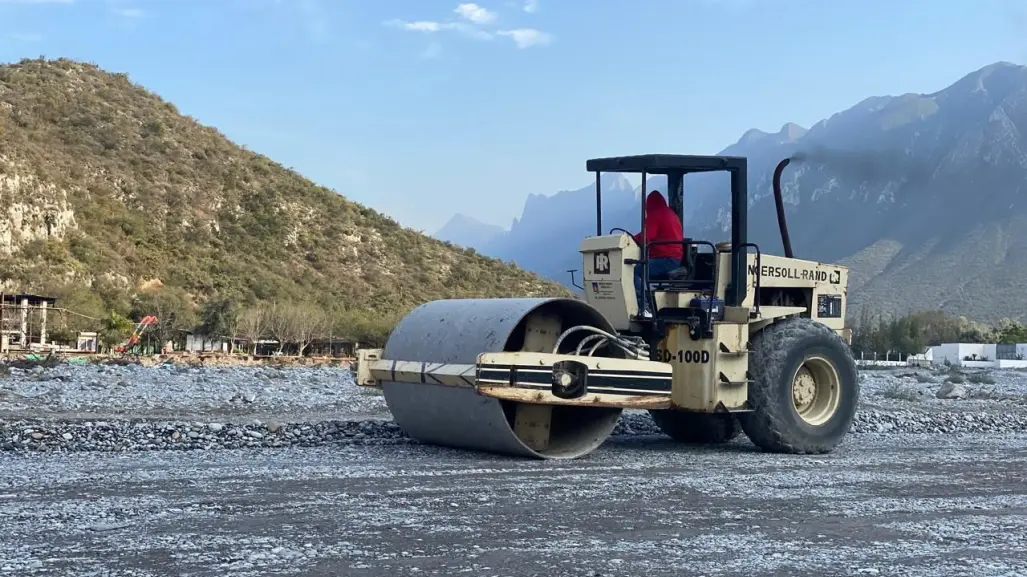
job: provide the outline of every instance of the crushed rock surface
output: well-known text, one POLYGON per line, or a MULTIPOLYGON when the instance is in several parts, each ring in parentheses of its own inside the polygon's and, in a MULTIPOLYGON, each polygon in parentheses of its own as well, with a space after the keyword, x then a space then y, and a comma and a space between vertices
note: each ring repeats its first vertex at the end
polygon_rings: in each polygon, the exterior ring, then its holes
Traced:
POLYGON ((860 370, 861 405, 868 406, 926 411, 978 411, 1000 413, 1007 411, 1018 413, 1027 411, 1027 370, 948 369, 943 367, 933 369, 912 367, 887 370, 860 370), (945 392, 954 388, 961 391, 959 398, 939 398, 939 392, 945 392))
POLYGON ((0 372, 0 549, 0 576, 77 575, 100 577, 310 575, 495 575, 512 576, 709 575, 1027 576, 1027 486, 1022 481, 1027 458, 1027 372, 990 370, 961 384, 966 394, 957 400, 936 398, 949 373, 919 369, 861 371, 862 398, 851 436, 830 456, 763 455, 744 436, 723 447, 681 447, 662 435, 644 411, 626 411, 610 440, 590 457, 574 461, 539 462, 419 445, 392 423, 381 395, 353 384, 348 368, 209 368, 64 365, 0 372))
MULTIPOLYGON (((62 365, 50 368, 38 367, 27 369, 5 366, 0 372, 0 450, 50 452, 85 451, 152 451, 156 450, 315 446, 377 442, 398 443, 411 442, 392 421, 382 395, 376 390, 355 386, 349 367, 184 367, 167 364, 150 367, 138 365, 62 365)), ((861 401, 851 433, 965 434, 1027 432, 1027 371, 963 371, 963 398, 939 399, 937 395, 951 375, 948 369, 901 368, 860 371, 861 401)), ((614 435, 661 434, 645 411, 626 411, 614 435)))
POLYGON ((420 576, 434 575, 571 576, 697 575, 735 577, 759 575, 1017 576, 1027 574, 1027 486, 1021 480, 1027 461, 1027 435, 971 435, 854 435, 830 456, 765 455, 743 441, 720 447, 681 447, 663 437, 619 435, 587 458, 573 461, 540 462, 414 445, 342 445, 306 448, 128 453, 0 454, 0 575, 130 577, 178 575, 230 577, 277 575, 420 576))
MULTIPOLYGON (((28 370, 5 366, 0 373, 0 416, 72 418, 154 418, 223 417, 228 420, 259 416, 276 416, 280 418, 327 419, 390 418, 384 398, 376 391, 356 386, 349 367, 187 367, 168 364, 149 367, 138 365, 63 364, 52 368, 35 367, 28 370)), ((1027 370, 963 370, 961 387, 967 394, 962 399, 938 399, 936 395, 950 377, 949 369, 907 368, 859 371, 862 407, 924 411, 1027 411, 1027 370)))
POLYGON ((200 417, 232 421, 250 417, 300 420, 351 419, 389 416, 384 398, 375 391, 355 386, 349 367, 190 367, 167 364, 148 367, 140 365, 65 364, 51 368, 35 367, 28 370, 5 366, 7 375, 0 377, 0 416, 23 416, 65 418, 177 418, 200 417))

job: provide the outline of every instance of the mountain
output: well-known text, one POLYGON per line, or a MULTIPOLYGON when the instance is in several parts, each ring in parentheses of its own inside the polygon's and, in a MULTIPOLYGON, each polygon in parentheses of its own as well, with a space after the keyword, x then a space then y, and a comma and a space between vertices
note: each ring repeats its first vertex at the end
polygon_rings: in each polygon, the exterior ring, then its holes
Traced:
POLYGON ((502 227, 485 223, 471 217, 457 213, 433 235, 434 238, 463 247, 473 247, 485 245, 506 232, 502 227))
MULTIPOLYGON (((548 279, 569 284, 569 269, 580 269, 580 257, 577 252, 580 241, 586 236, 595 234, 596 198, 594 181, 581 189, 561 191, 551 197, 533 193, 527 197, 521 218, 514 220, 508 232, 477 248, 485 254, 514 263, 523 268, 531 270, 548 279)), ((620 214, 636 203, 636 191, 623 175, 607 174, 602 177, 603 228, 608 230, 611 226, 625 226, 625 222, 617 225, 607 217, 620 214)))
POLYGON ((350 201, 263 156, 235 145, 219 132, 178 113, 174 105, 130 82, 125 74, 110 74, 92 65, 64 59, 50 61, 40 59, 0 66, 0 278, 3 291, 30 291, 67 296, 69 301, 122 310, 141 286, 164 286, 198 302, 213 296, 244 301, 292 301, 383 316, 399 313, 428 300, 443 297, 567 294, 565 289, 520 269, 414 232, 373 210, 350 201))
MULTIPOLYGON (((752 129, 720 153, 749 157, 750 238, 767 253, 782 254, 770 182, 773 168, 782 158, 796 156, 782 178, 791 241, 797 257, 838 262, 852 266, 849 313, 854 316, 863 305, 887 315, 931 308, 992 322, 1002 317, 1027 319, 1027 300, 1020 295, 1027 282, 1027 68, 1002 61, 970 73, 937 93, 871 97, 806 129, 787 123, 774 135, 752 129)), ((718 241, 729 238, 727 174, 702 174, 685 177, 685 235, 718 241)), ((581 230, 589 232, 595 217, 584 198, 578 211, 562 211, 575 233, 556 240, 547 221, 523 215, 518 223, 526 234, 548 235, 554 243, 545 254, 512 254, 509 258, 545 276, 574 262, 581 230)), ((627 213, 604 217, 604 228, 622 226, 636 231, 639 207, 634 204, 627 213)), ((533 213, 547 214, 547 201, 535 199, 533 213)))
MULTIPOLYGON (((1000 62, 967 75, 938 93, 870 98, 813 126, 796 146, 802 162, 789 169, 783 187, 788 198, 790 230, 797 255, 812 259, 839 261, 852 267, 849 312, 855 314, 862 305, 894 315, 931 307, 991 323, 1003 317, 1027 319, 1027 301, 1018 295, 1027 275, 1027 68, 1000 62)), ((753 211, 763 217, 752 224, 761 239, 778 237, 770 191, 770 166, 765 166, 753 184, 753 211)), ((768 248, 780 251, 780 241, 768 243, 768 248)))
MULTIPOLYGON (((521 217, 515 220, 509 233, 480 244, 470 245, 485 254, 513 262, 546 278, 570 285, 571 276, 567 271, 581 268, 581 258, 578 249, 581 238, 595 234, 595 181, 580 189, 560 192, 552 196, 533 194, 528 196, 521 217)), ((640 229, 640 187, 633 187, 623 175, 610 173, 601 175, 604 234, 615 228, 621 228, 635 232, 640 229)), ((686 176, 686 215, 685 222, 686 234, 692 235, 701 221, 696 217, 706 209, 719 210, 723 205, 729 180, 726 174, 711 173, 686 176)), ((785 124, 778 133, 770 134, 753 129, 747 132, 739 143, 725 150, 725 154, 743 154, 753 160, 777 161, 777 147, 794 142, 806 131, 796 124, 785 124)), ((646 190, 666 190, 666 177, 655 176, 647 179, 646 190)))

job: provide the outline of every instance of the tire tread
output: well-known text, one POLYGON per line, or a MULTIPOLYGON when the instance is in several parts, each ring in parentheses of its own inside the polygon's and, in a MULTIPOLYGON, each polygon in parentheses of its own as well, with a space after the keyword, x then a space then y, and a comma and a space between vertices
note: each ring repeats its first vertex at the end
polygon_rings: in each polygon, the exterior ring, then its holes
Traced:
MULTIPOLYGON (((807 317, 797 317, 780 321, 765 328, 752 338, 753 347, 750 353, 750 372, 752 379, 749 389, 749 402, 753 411, 739 417, 741 427, 752 442, 765 451, 773 452, 803 454, 819 454, 831 452, 839 441, 815 439, 791 427, 783 411, 791 410, 791 404, 783 405, 773 399, 779 387, 784 386, 782 372, 791 352, 803 342, 812 339, 838 344, 847 366, 836 366, 843 390, 840 411, 846 406, 845 394, 859 396, 859 384, 854 361, 850 348, 836 332, 818 321, 807 317), (850 387, 845 386, 851 378, 850 387)), ((840 415, 846 421, 844 430, 848 431, 854 418, 855 400, 847 414, 840 415)))

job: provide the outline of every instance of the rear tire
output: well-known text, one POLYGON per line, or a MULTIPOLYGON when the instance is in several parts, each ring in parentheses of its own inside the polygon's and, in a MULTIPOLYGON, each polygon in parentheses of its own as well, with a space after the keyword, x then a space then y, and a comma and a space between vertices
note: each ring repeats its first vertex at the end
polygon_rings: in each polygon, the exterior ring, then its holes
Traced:
POLYGON ((753 381, 749 388, 748 400, 753 412, 738 415, 741 426, 753 444, 768 452, 816 454, 830 452, 841 442, 850 429, 855 415, 859 393, 857 369, 849 347, 835 331, 812 319, 800 317, 787 319, 771 325, 753 336, 749 365, 753 381))
POLYGON ((716 414, 700 413, 672 410, 649 410, 655 423, 662 432, 678 442, 689 444, 720 444, 728 442, 738 436, 742 432, 738 422, 732 414, 716 414))

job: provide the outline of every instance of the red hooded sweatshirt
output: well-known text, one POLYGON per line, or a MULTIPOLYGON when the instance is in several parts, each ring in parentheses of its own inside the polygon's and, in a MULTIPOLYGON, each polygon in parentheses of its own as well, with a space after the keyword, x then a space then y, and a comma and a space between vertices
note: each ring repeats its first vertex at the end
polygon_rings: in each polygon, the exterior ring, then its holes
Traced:
MULTIPOLYGON (((683 234, 682 225, 678 217, 668 205, 659 191, 653 190, 646 198, 646 242, 671 240, 679 242, 683 240, 683 234)), ((683 255, 683 248, 681 244, 654 245, 650 250, 650 258, 674 258, 680 261, 683 255)), ((641 232, 633 236, 641 247, 641 232)))

